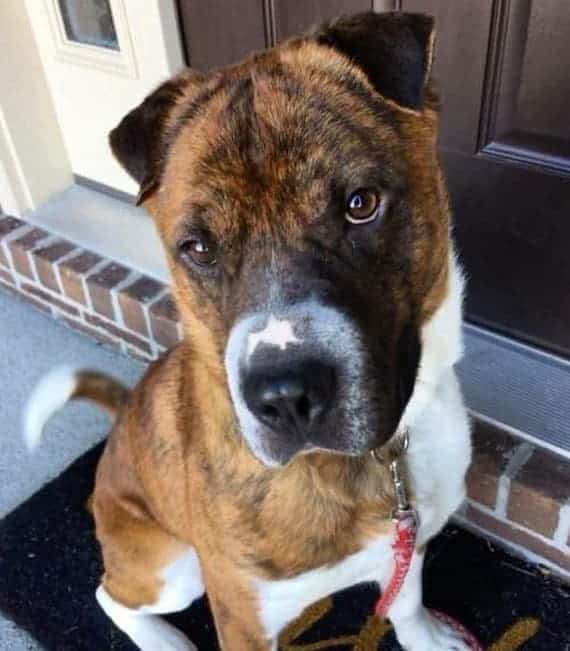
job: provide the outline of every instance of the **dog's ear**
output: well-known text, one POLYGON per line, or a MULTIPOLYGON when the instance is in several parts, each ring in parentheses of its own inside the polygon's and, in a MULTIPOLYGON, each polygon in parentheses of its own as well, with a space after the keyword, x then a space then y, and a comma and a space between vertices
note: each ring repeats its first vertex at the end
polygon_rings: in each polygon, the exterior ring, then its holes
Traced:
POLYGON ((192 71, 185 71, 172 79, 162 84, 144 99, 142 103, 127 114, 109 136, 110 145, 114 155, 122 166, 140 186, 137 198, 137 206, 159 186, 162 165, 168 148, 168 124, 173 112, 186 98, 190 99, 204 79, 200 75, 192 71))
POLYGON ((377 91, 385 97, 404 107, 417 110, 422 107, 425 87, 429 78, 433 54, 435 35, 433 18, 427 15, 395 12, 383 13, 368 12, 345 17, 324 25, 315 33, 318 42, 333 47, 347 56, 363 70, 377 91))

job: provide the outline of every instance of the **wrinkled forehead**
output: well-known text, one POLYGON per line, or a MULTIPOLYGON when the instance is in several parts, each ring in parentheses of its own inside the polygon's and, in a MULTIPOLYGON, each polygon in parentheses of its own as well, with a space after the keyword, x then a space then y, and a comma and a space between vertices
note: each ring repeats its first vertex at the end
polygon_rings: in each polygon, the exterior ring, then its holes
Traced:
POLYGON ((335 186, 368 180, 372 174, 388 186, 396 184, 403 175, 403 159, 397 121, 389 107, 359 76, 347 67, 343 60, 337 67, 274 59, 269 63, 261 57, 231 74, 214 77, 203 90, 203 98, 198 97, 177 128, 162 180, 172 209, 179 212, 206 210, 214 203, 216 211, 270 213, 278 205, 281 210, 294 209, 297 213, 326 200, 335 186))

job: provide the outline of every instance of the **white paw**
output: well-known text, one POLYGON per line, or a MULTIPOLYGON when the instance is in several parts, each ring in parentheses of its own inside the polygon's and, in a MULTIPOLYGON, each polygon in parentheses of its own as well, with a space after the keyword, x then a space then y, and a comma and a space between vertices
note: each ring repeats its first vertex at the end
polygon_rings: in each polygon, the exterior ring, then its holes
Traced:
POLYGON ((403 648, 407 651, 471 651, 471 646, 465 642, 459 633, 455 631, 448 625, 440 621, 424 609, 419 616, 405 622, 400 622, 396 629, 398 640, 403 648))
POLYGON ((183 634, 175 628, 169 625, 168 626, 168 630, 165 630, 163 634, 157 642, 157 645, 152 648, 158 651, 198 651, 196 646, 183 634))
POLYGON ((144 607, 138 610, 129 609, 113 599, 102 585, 96 590, 96 599, 102 609, 118 628, 128 635, 141 651, 198 651, 196 646, 180 631, 157 615, 149 613, 144 607))
POLYGON ((198 651, 196 646, 182 633, 176 628, 167 622, 156 616, 151 615, 149 616, 141 616, 136 628, 127 632, 137 645, 141 651, 198 651))

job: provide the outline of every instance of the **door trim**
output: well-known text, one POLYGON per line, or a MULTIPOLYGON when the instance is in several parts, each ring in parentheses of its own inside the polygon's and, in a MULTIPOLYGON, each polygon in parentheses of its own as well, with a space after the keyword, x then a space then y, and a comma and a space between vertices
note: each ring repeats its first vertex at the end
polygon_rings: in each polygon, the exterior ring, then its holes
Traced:
POLYGON ((54 56, 60 61, 125 76, 134 79, 139 78, 130 30, 123 0, 109 0, 120 50, 112 50, 72 41, 67 38, 61 12, 58 5, 58 0, 44 0, 46 11, 50 23, 54 52, 54 56))

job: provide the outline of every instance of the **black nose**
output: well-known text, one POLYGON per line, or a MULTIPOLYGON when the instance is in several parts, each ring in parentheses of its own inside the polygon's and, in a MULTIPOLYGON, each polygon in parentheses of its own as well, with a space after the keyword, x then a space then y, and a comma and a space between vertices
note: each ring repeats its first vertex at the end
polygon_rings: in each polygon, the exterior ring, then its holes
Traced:
POLYGON ((319 361, 307 361, 283 368, 253 369, 249 371, 243 385, 244 398, 249 409, 262 423, 279 432, 295 432, 305 437, 325 417, 333 402, 336 382, 334 368, 319 361))

